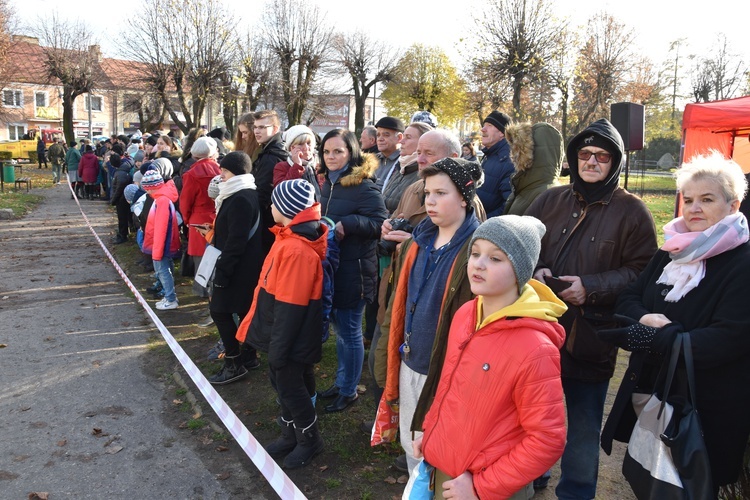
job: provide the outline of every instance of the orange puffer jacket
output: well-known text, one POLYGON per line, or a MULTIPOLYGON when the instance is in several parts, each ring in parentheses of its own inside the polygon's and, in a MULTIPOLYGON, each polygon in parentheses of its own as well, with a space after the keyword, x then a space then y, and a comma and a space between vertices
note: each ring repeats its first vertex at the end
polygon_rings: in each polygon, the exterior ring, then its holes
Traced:
POLYGON ((508 498, 548 470, 561 457, 565 444, 566 435, 559 349, 564 343, 564 328, 554 320, 547 321, 533 317, 502 318, 477 329, 477 298, 461 306, 452 322, 445 362, 435 399, 425 419, 422 449, 427 462, 452 477, 456 477, 468 470, 473 476, 474 489, 480 498, 508 498))

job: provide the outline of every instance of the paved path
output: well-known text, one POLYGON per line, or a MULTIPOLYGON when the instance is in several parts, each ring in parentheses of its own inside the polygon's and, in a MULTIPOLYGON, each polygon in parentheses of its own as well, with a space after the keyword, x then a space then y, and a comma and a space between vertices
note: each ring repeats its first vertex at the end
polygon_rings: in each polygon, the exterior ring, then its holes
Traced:
MULTIPOLYGON (((85 224, 65 184, 34 192, 45 195, 45 202, 22 220, 0 221, 0 346, 0 401, 0 499, 25 499, 30 492, 49 492, 50 499, 155 498, 231 498, 224 485, 209 471, 187 441, 178 435, 174 425, 164 423, 165 391, 162 384, 144 373, 143 359, 148 337, 155 332, 139 305, 135 302, 85 224)), ((108 244, 116 222, 104 201, 81 201, 99 237, 108 244)))

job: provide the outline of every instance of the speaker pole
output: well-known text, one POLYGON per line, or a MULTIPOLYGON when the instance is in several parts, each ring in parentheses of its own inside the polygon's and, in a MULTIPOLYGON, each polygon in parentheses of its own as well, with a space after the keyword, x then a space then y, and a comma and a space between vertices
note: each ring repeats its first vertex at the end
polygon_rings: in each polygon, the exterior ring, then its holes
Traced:
POLYGON ((624 190, 628 190, 629 169, 630 157, 630 152, 629 150, 625 150, 626 159, 625 172, 625 179, 624 190))

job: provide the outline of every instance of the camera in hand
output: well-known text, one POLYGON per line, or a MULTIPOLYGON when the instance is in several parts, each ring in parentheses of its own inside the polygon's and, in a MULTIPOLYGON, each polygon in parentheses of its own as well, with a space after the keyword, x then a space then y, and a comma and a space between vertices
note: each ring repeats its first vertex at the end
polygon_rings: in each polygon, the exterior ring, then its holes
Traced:
POLYGON ((407 232, 411 233, 413 230, 413 226, 410 225, 408 219, 404 218, 395 218, 390 220, 391 227, 394 231, 398 230, 407 232))

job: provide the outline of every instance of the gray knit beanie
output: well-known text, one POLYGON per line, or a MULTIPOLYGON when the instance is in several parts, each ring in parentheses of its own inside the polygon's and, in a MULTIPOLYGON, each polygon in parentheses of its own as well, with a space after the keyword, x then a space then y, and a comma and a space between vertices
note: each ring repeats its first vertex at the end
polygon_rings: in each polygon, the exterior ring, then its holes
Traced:
POLYGON ((473 234, 469 247, 469 253, 475 240, 482 239, 489 241, 502 250, 507 256, 513 267, 517 282, 519 294, 524 286, 531 278, 539 257, 541 246, 541 239, 546 231, 544 224, 536 218, 529 216, 505 215, 490 218, 480 225, 473 234))

